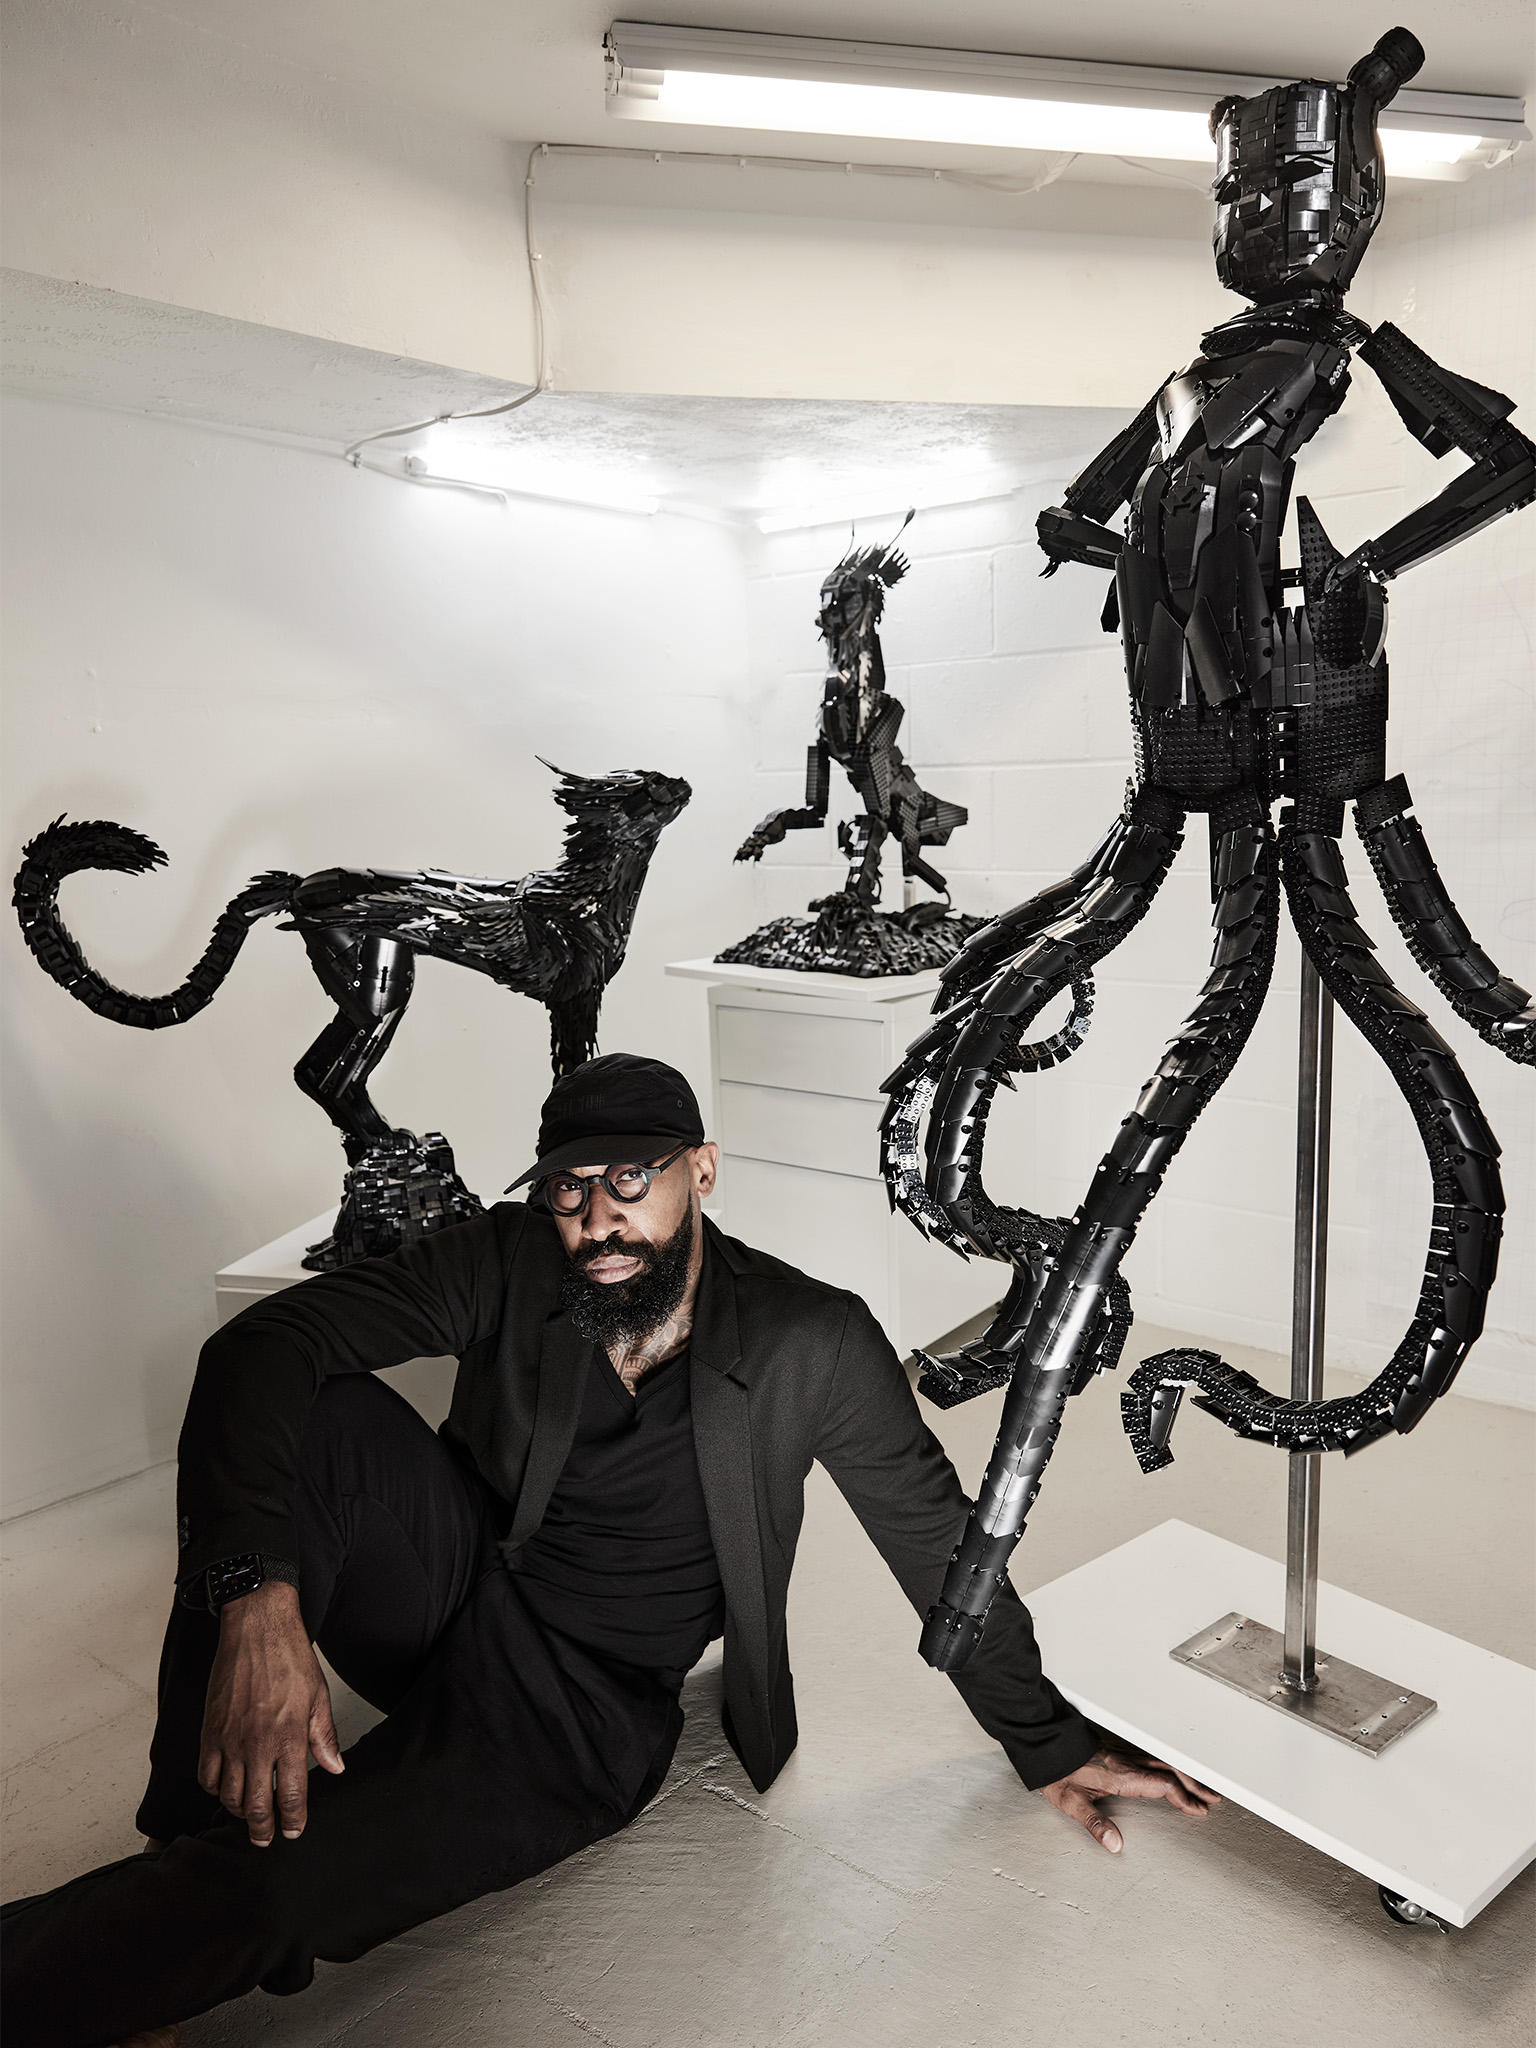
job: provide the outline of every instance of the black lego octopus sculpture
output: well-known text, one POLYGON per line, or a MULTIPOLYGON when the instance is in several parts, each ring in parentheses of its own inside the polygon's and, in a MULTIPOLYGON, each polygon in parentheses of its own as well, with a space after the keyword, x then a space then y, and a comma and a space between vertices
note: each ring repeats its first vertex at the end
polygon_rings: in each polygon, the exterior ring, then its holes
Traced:
POLYGON ((138 997, 117 989, 92 968, 58 913, 58 888, 66 875, 93 868, 140 874, 165 862, 163 851, 143 835, 113 822, 55 822, 26 846, 12 896, 27 944, 47 974, 97 1015, 146 1030, 182 1023, 206 1007, 226 978, 253 923, 274 913, 289 917, 337 1014, 294 1067, 295 1081, 342 1133, 349 1171, 332 1237, 309 1249, 304 1265, 322 1271, 376 1256, 482 1209, 455 1170, 451 1149, 441 1133, 416 1134, 391 1127, 370 1098, 367 1085, 406 1012, 419 954, 455 962, 545 1003, 550 1012, 552 1063, 557 1078, 593 1056, 603 991, 623 962, 635 909, 660 834, 691 799, 688 782, 656 773, 621 771, 593 778, 556 771, 555 801, 568 815, 561 864, 508 883, 435 871, 326 870, 304 877, 279 871, 260 875, 221 912, 207 949, 179 988, 159 998, 138 997))
POLYGON ((1144 1471, 1162 1468, 1183 1389, 1237 1434, 1293 1452, 1356 1451, 1392 1431, 1408 1432, 1449 1385, 1479 1332, 1496 1268, 1504 1204, 1495 1141, 1454 1053, 1377 962, 1351 902, 1340 845, 1345 803, 1411 952, 1456 1012, 1512 1061, 1536 1061, 1536 1009, 1474 942, 1439 877, 1402 776, 1386 777, 1385 582, 1536 496, 1536 450, 1508 421, 1509 399, 1439 367, 1391 324, 1371 331, 1342 304, 1384 203, 1377 113, 1424 61, 1415 37, 1393 28, 1339 85, 1304 80, 1215 106, 1217 275, 1251 304, 1221 326, 1037 524, 1049 568, 1076 561, 1114 572, 1104 623, 1123 635, 1136 766, 1124 813, 1076 872, 976 934, 945 971, 932 1022, 888 1082, 882 1158, 894 1203, 951 1248, 1009 1262, 1013 1283, 986 1335, 950 1357, 924 1360, 923 1389, 943 1406, 1006 1383, 1000 1431, 982 1488, 921 1639, 929 1663, 958 1669, 973 1649, 1039 1488, 1069 1398, 1117 1361, 1132 1318, 1120 1264, 1171 1160, 1246 1044, 1271 979, 1281 887, 1303 946, 1338 1004, 1387 1065, 1411 1110, 1431 1165, 1434 1206, 1425 1280, 1408 1329, 1385 1367, 1358 1396, 1304 1405, 1277 1396, 1206 1350, 1174 1350, 1143 1362, 1121 1398, 1125 1426, 1144 1471), (1189 812, 1208 815, 1215 938, 1212 966, 1197 1003, 1124 1123, 1070 1222, 994 1204, 981 1179, 988 1114, 998 1084, 1071 1055, 1089 1023, 1093 969, 1143 917, 1172 862, 1189 812), (1353 355, 1373 370, 1409 431, 1436 457, 1456 448, 1470 463, 1430 502, 1341 560, 1305 497, 1297 501, 1300 571, 1281 567, 1280 546, 1297 454, 1343 404, 1353 355), (1030 1021, 1069 988, 1072 1014, 1054 1036, 1030 1044, 1030 1021), (1128 501, 1124 537, 1104 523, 1128 501))
POLYGON ((772 812, 759 823, 735 853, 736 861, 759 861, 766 847, 783 841, 787 831, 822 827, 827 817, 832 761, 842 766, 863 807, 858 818, 838 824, 838 844, 849 865, 844 888, 807 906, 815 916, 776 918, 716 956, 722 962, 873 977, 921 972, 944 964, 988 920, 951 911, 945 878, 923 858, 923 848, 944 845, 969 816, 965 808, 922 789, 896 742, 905 707, 888 693, 879 629, 886 594, 911 566, 894 544, 914 516, 910 511, 896 537, 889 543, 851 548, 822 582, 818 619, 828 661, 818 735, 807 751, 805 806, 772 812), (881 847, 889 837, 900 845, 904 879, 925 882, 941 898, 886 913, 880 909, 881 847))

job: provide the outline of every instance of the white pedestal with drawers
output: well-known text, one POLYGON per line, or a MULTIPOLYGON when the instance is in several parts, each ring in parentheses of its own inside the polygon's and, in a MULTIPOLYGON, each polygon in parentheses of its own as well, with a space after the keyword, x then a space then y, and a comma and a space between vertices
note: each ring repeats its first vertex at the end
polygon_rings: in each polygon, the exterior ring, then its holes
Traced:
POLYGON ((879 1167, 878 1126, 884 1103, 879 1083, 898 1065, 906 1044, 925 1027, 938 972, 874 980, 737 966, 699 959, 669 964, 667 973, 708 983, 712 1088, 710 1133, 721 1145, 722 1226, 732 1235, 825 1281, 850 1289, 865 1299, 901 1355, 931 1344, 1000 1298, 1008 1276, 993 1261, 965 1260, 924 1238, 905 1218, 891 1212, 879 1167))

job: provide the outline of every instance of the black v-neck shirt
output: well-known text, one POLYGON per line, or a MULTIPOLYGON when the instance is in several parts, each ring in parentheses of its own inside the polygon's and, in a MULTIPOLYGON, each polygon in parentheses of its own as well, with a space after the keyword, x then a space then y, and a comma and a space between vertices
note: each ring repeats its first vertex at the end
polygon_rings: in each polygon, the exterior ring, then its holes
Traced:
POLYGON ((575 1439, 540 1526, 524 1544, 516 1571, 524 1596, 542 1621, 578 1642, 627 1662, 682 1674, 724 1629, 725 1607, 693 1441, 688 1352, 649 1370, 631 1396, 601 1346, 593 1346, 575 1439))

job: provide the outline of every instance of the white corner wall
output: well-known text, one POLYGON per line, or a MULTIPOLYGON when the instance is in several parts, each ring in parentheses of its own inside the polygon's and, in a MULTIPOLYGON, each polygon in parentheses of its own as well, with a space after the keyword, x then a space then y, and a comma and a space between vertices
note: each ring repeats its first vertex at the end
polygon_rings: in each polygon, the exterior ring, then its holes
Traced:
MULTIPOLYGON (((1041 582, 1032 521, 1073 473, 1009 503, 924 513, 903 542, 915 566, 888 599, 884 644, 894 689, 910 709, 901 740, 925 785, 970 807, 971 821, 936 858, 961 909, 998 911, 1030 895, 1084 857, 1118 809, 1131 762, 1119 646, 1097 628, 1106 579, 1071 567, 1041 582)), ((1509 974, 1536 989, 1536 732, 1531 645, 1536 616, 1536 512, 1505 521, 1391 586, 1389 772, 1406 772, 1439 867, 1474 931, 1509 974)), ((1288 1351, 1299 948, 1285 921, 1272 1001, 1236 1071, 1173 1165, 1126 1264, 1137 1309, 1146 1319, 1207 1337, 1288 1351)), ((1021 1086, 995 1113, 991 1185, 1046 1213, 1069 1213, 1203 979, 1210 948, 1206 826, 1192 818, 1178 864, 1144 924, 1098 971, 1099 998, 1088 1042, 1067 1066, 1021 1086)), ((1447 365, 1515 396, 1528 426, 1536 412, 1536 279, 1530 230, 1536 166, 1524 162, 1395 210, 1355 300, 1367 319, 1394 319, 1447 365)), ((1430 1181, 1411 1121, 1384 1070, 1341 1019, 1336 1067, 1328 1356, 1337 1364, 1376 1369, 1396 1343, 1418 1293, 1429 1227, 1430 1181)), ((1529 1071, 1512 1067, 1454 1016, 1413 964, 1392 926, 1351 825, 1342 842, 1362 915, 1390 971, 1452 1041, 1503 1144, 1508 1208, 1504 1256, 1485 1334, 1457 1383, 1464 1393, 1536 1407, 1536 1112, 1529 1071)), ((829 530, 762 541, 751 584, 754 817, 797 796, 820 689, 814 593, 846 537, 829 530)), ((1434 493, 1457 459, 1439 469, 1405 434, 1368 370, 1358 367, 1346 411, 1304 457, 1297 478, 1341 548, 1350 548, 1434 493)), ((830 827, 769 850, 757 882, 763 913, 792 910, 839 879, 830 827)), ((1190 319, 1183 355, 1194 353, 1200 326, 1190 319)), ((1105 413, 1104 441, 1127 415, 1105 413)))
MULTIPOLYGON (((5 404, 5 860, 60 811, 134 824, 164 845, 170 865, 153 877, 75 877, 62 892, 66 917, 92 961, 125 987, 156 994, 181 980, 224 902, 258 870, 360 863, 512 876, 557 860, 562 822, 535 754, 581 772, 644 764, 689 776, 694 803, 661 839, 624 968, 604 1005, 602 1045, 662 1054, 707 1085, 705 1007, 698 987, 664 979, 663 961, 715 949, 747 926, 751 884, 728 860, 738 809, 728 783, 743 746, 744 566, 733 534, 699 523, 525 505, 405 487, 326 458, 161 421, 14 399, 5 404)), ((147 1034, 95 1018, 40 974, 8 913, 0 940, 5 970, 5 1507, 13 1513, 171 1456, 197 1347, 213 1325, 212 1272, 335 1201, 344 1164, 338 1137, 291 1083, 290 1067, 329 1016, 296 937, 259 924, 213 1005, 186 1026, 147 1034)), ((447 1132, 468 1183, 489 1200, 526 1164, 549 1077, 546 1011, 467 972, 426 961, 409 1013, 376 1079, 376 1098, 394 1122, 447 1132)))

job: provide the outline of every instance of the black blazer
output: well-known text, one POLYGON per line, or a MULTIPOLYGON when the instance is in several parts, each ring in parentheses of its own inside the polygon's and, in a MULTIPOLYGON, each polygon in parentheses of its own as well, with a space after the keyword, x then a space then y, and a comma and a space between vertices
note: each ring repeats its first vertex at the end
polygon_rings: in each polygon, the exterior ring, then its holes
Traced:
MULTIPOLYGON (((551 1218, 517 1203, 501 1203, 479 1218, 431 1235, 392 1255, 313 1278, 247 1308, 203 1346, 181 1437, 178 1497, 181 1580, 242 1552, 297 1558, 292 1512, 298 1447, 314 1392, 329 1373, 380 1369, 418 1356, 457 1355, 460 1364, 444 1433, 510 1507, 510 1553, 539 1526, 575 1434, 589 1348, 558 1304, 565 1256, 551 1218)), ((803 1483, 814 1458, 827 1469, 920 1614, 934 1601, 969 1507, 952 1467, 920 1416, 906 1373, 864 1302, 725 1236, 705 1219, 705 1260, 691 1344, 691 1400, 697 1458, 727 1606, 724 1646, 725 1730, 756 1787, 767 1789, 798 1739, 786 1635, 786 1593, 803 1515, 803 1483)), ((1026 1786, 1040 1787, 1078 1767, 1096 1748, 1096 1736, 1043 1675, 1027 1609, 1008 1587, 995 1599, 982 1641, 954 1683, 979 1723, 1000 1742, 1026 1786)))

